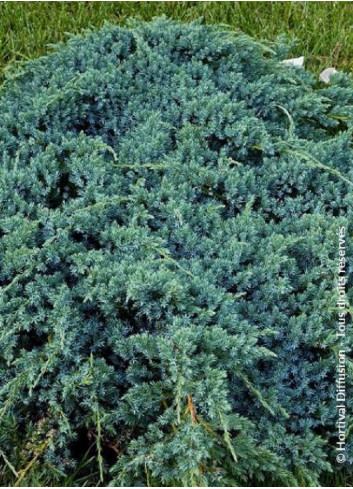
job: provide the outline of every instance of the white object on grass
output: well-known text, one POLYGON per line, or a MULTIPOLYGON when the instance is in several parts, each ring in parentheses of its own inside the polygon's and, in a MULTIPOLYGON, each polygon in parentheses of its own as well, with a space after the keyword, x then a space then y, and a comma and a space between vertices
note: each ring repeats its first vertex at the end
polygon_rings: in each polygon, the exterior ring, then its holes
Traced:
POLYGON ((320 81, 321 81, 327 84, 330 83, 330 79, 333 74, 337 73, 337 71, 335 68, 331 67, 329 67, 322 71, 319 76, 320 81))
POLYGON ((283 64, 290 65, 302 68, 303 66, 304 68, 304 60, 305 60, 304 56, 300 56, 300 57, 288 59, 283 60, 282 62, 283 64))

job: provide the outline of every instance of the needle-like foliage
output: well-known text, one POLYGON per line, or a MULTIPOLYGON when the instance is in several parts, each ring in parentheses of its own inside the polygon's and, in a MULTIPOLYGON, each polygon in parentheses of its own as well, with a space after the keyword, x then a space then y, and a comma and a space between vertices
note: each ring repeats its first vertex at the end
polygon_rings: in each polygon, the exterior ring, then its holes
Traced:
MULTIPOLYGON (((346 227, 347 253, 352 256, 353 157, 352 144, 353 85, 350 78, 339 74, 325 87, 310 72, 280 63, 289 50, 284 43, 263 44, 223 28, 158 20, 125 28, 108 26, 59 46, 55 53, 28 63, 7 78, 0 100, 0 454, 3 483, 69 485, 75 477, 81 484, 215 486, 273 483, 279 485, 316 485, 335 462, 337 436, 335 387, 338 341, 337 281, 339 229, 346 227)), ((351 387, 349 345, 353 338, 347 327, 347 400, 351 387)), ((347 264, 347 297, 352 298, 351 264, 347 264)), ((347 428, 347 464, 351 452, 347 428)))

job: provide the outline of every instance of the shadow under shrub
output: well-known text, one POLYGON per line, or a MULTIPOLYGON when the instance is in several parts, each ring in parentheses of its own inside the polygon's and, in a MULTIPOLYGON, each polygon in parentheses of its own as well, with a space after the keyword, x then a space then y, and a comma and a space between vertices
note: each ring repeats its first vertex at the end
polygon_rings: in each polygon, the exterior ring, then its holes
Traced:
MULTIPOLYGON (((350 78, 337 74, 329 86, 320 86, 310 72, 281 64, 289 49, 283 43, 263 44, 220 27, 185 25, 162 19, 124 29, 111 26, 73 38, 50 55, 24 65, 6 81, 1 94, 0 151, 0 325, 0 440, 3 483, 68 484, 75 474, 87 484, 217 486, 272 483, 279 485, 315 485, 335 464, 336 426, 335 377, 336 359, 338 229, 346 227, 348 257, 352 254, 352 137, 353 86, 350 78)), ((351 409, 351 378, 347 377, 347 401, 351 409)), ((347 296, 351 298, 351 277, 348 273, 347 296)), ((351 457, 351 441, 347 438, 347 458, 351 457)), ((347 347, 347 369, 353 370, 347 347)))

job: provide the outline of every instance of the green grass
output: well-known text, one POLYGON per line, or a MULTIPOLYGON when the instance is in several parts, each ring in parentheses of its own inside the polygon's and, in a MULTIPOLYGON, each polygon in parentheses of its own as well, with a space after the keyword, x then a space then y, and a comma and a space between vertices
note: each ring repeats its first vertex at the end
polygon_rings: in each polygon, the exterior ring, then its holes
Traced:
POLYGON ((201 17, 208 23, 226 23, 255 37, 272 40, 282 33, 287 33, 299 40, 294 55, 306 54, 308 67, 314 71, 331 65, 350 72, 353 68, 353 2, 158 2, 107 2, 0 2, 0 78, 5 67, 15 62, 32 58, 48 52, 48 45, 65 39, 67 32, 79 33, 83 28, 94 26, 99 27, 106 20, 119 24, 123 24, 131 16, 147 19, 164 14, 170 17, 186 21, 201 17))

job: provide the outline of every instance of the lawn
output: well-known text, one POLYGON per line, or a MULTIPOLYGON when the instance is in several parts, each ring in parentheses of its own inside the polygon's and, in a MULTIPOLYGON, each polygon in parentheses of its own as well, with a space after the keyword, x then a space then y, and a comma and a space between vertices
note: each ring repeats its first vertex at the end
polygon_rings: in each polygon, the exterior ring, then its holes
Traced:
POLYGON ((129 17, 138 17, 147 20, 155 16, 166 15, 172 18, 187 21, 202 17, 206 23, 225 23, 255 37, 272 40, 284 33, 299 40, 293 55, 305 54, 308 66, 315 71, 328 66, 333 66, 346 70, 353 70, 353 4, 349 2, 191 2, 107 2, 1 2, 0 7, 0 70, 3 77, 3 70, 15 62, 33 58, 48 52, 49 45, 67 39, 67 33, 77 33, 92 26, 99 27, 106 21, 120 24, 124 24, 129 17))

